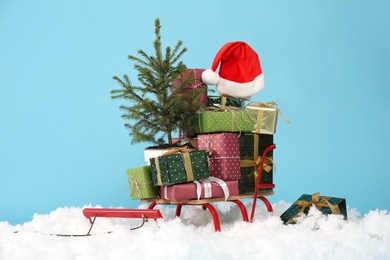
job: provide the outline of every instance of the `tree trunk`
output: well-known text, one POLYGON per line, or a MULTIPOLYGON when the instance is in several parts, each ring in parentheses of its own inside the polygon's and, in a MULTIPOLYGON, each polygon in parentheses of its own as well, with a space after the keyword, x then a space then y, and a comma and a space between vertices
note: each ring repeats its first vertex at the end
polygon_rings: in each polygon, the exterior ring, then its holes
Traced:
POLYGON ((168 144, 171 145, 172 143, 172 135, 170 131, 168 131, 167 134, 168 140, 168 144))

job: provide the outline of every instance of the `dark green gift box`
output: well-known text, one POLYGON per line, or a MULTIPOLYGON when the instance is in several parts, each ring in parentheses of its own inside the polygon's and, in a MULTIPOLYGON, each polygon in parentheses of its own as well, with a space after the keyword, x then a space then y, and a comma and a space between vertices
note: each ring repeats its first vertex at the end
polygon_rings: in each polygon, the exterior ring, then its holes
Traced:
POLYGON ((322 196, 318 193, 312 195, 304 194, 280 216, 284 223, 285 224, 295 224, 295 218, 299 217, 302 213, 303 214, 307 215, 311 206, 314 205, 325 215, 332 214, 339 214, 343 215, 345 220, 347 219, 346 199, 342 198, 338 198, 332 197, 322 196))
POLYGON ((143 166, 138 168, 128 169, 127 172, 128 180, 130 188, 130 194, 132 199, 134 200, 138 199, 155 198, 159 197, 160 191, 158 187, 154 186, 152 178, 151 167, 149 166, 143 166))
POLYGON ((244 100, 240 98, 229 97, 215 96, 208 96, 207 99, 207 106, 210 107, 210 106, 220 108, 221 106, 222 108, 224 104, 222 103, 225 103, 225 106, 231 106, 243 109, 245 104, 244 100))
MULTIPOLYGON (((258 170, 258 167, 255 163, 258 158, 261 157, 265 149, 269 146, 273 144, 273 135, 263 134, 245 133, 241 133, 239 140, 240 149, 241 173, 241 178, 238 182, 239 190, 240 194, 250 194, 254 193, 255 189, 255 174, 258 170)), ((263 169, 262 174, 260 181, 261 184, 273 184, 273 165, 272 163, 273 151, 270 151, 267 155, 266 165, 263 165, 263 169)), ((271 191, 273 188, 262 188, 258 191, 271 191)))
POLYGON ((154 158, 150 158, 151 170, 152 174, 153 182, 155 186, 162 186, 190 182, 194 180, 200 180, 209 177, 210 173, 208 167, 207 156, 205 150, 200 150, 198 151, 182 152, 154 158))

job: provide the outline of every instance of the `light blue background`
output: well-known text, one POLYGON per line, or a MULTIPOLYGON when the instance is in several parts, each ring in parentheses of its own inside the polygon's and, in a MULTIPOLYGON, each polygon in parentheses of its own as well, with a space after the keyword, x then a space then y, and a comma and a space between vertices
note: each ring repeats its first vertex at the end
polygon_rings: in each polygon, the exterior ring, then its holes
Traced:
POLYGON ((270 198, 271 202, 283 201, 294 202, 301 194, 319 192, 323 195, 346 198, 349 207, 356 208, 363 214, 374 208, 390 210, 389 168, 389 140, 390 34, 390 1, 291 0, 215 1, 206 0, 188 1, 24 1, 0 0, 0 220, 15 224, 31 220, 34 213, 47 213, 59 207, 90 205, 136 207, 140 204, 127 196, 129 191, 125 169, 144 166, 143 149, 150 144, 131 145, 118 107, 123 101, 111 101, 109 91, 117 87, 111 76, 127 74, 135 81, 136 73, 126 56, 142 49, 151 54, 155 17, 161 20, 163 46, 173 46, 180 38, 189 50, 183 58, 188 67, 209 68, 216 53, 227 42, 239 40, 246 42, 259 53, 265 78, 265 89, 251 98, 255 101, 280 101, 282 112, 291 122, 290 126, 280 119, 275 137, 276 151, 275 195, 270 198))

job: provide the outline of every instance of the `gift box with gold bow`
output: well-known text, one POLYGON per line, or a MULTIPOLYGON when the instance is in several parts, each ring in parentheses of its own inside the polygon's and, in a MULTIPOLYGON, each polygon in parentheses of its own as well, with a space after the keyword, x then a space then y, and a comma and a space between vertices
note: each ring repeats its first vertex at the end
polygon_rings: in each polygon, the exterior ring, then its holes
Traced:
MULTIPOLYGON (((246 133, 241 133, 239 138, 240 146, 240 154, 241 178, 238 182, 240 194, 251 194, 255 191, 256 179, 259 173, 259 166, 262 154, 267 147, 273 144, 273 135, 262 134, 246 133)), ((267 156, 264 162, 263 169, 260 181, 261 184, 273 184, 273 153, 274 152, 270 151, 267 156)), ((259 191, 268 191, 272 190, 272 188, 263 188, 259 191)))
POLYGON ((155 186, 161 186, 194 181, 209 177, 210 173, 208 167, 207 156, 205 151, 203 150, 196 151, 185 148, 172 148, 161 156, 150 159, 151 169, 153 182, 155 186))
POLYGON ((261 103, 263 102, 250 102, 245 108, 245 110, 254 111, 256 111, 254 129, 251 130, 255 133, 262 134, 274 134, 276 133, 276 129, 278 113, 278 109, 275 102, 261 103))
POLYGON ((347 214, 346 201, 344 198, 340 198, 324 196, 320 196, 320 193, 316 193, 312 195, 304 194, 296 201, 280 216, 284 223, 285 224, 296 224, 295 219, 303 214, 307 215, 311 206, 314 205, 318 209, 325 215, 332 214, 339 214, 343 215, 345 220, 347 219, 347 214))
POLYGON ((158 198, 160 192, 158 187, 154 186, 152 178, 151 170, 151 166, 143 166, 138 168, 128 169, 127 174, 131 197, 133 200, 151 198, 158 198))

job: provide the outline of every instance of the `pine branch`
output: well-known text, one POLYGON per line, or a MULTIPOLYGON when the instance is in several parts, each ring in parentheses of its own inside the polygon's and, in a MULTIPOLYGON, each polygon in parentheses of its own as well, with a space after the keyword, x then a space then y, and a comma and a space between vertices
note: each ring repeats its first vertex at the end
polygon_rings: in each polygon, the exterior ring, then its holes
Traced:
POLYGON ((161 35, 160 34, 161 27, 159 19, 155 19, 155 40, 153 41, 154 55, 150 56, 142 50, 137 51, 138 56, 128 55, 128 59, 134 62, 134 70, 138 71, 138 81, 143 86, 136 86, 132 84, 128 76, 124 75, 122 79, 116 76, 112 77, 116 81, 120 88, 111 91, 111 99, 123 99, 131 103, 131 105, 121 105, 119 108, 123 111, 122 118, 127 121, 124 126, 129 130, 129 134, 132 138, 132 143, 144 142, 161 143, 166 137, 171 143, 172 132, 178 129, 178 126, 188 125, 188 121, 197 106, 188 101, 188 97, 183 97, 180 92, 183 87, 189 82, 188 79, 178 88, 171 90, 171 82, 175 81, 187 68, 179 58, 188 50, 181 45, 183 44, 181 40, 177 42, 173 50, 169 46, 165 48, 165 54, 162 53, 161 35))

